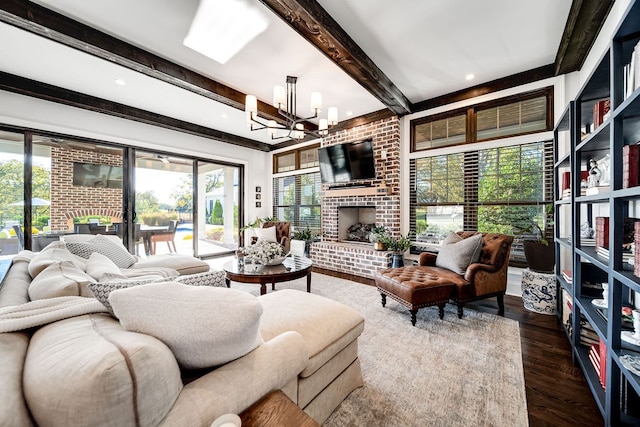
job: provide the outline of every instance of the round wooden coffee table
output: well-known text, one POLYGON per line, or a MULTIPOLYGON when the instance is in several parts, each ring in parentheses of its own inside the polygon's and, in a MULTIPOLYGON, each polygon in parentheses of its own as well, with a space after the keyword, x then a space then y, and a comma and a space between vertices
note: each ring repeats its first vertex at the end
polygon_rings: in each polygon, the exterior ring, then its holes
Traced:
POLYGON ((223 265, 226 276, 225 280, 227 287, 230 287, 230 282, 234 281, 242 283, 251 283, 260 284, 260 295, 266 294, 266 284, 271 282, 273 291, 276 283, 290 281, 307 276, 307 292, 310 292, 311 284, 311 272, 313 263, 311 259, 300 256, 290 256, 285 259, 282 264, 273 266, 257 265, 243 265, 239 264, 237 259, 229 261, 223 265))

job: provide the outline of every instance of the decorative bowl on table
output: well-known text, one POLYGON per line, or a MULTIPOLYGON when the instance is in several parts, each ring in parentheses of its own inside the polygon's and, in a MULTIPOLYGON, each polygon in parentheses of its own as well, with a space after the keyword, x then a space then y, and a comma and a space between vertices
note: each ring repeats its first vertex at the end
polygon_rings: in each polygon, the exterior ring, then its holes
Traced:
POLYGON ((283 246, 276 242, 270 242, 262 240, 258 240, 255 244, 248 246, 244 248, 245 258, 250 258, 255 263, 265 265, 276 265, 281 264, 286 256, 285 250, 283 246))

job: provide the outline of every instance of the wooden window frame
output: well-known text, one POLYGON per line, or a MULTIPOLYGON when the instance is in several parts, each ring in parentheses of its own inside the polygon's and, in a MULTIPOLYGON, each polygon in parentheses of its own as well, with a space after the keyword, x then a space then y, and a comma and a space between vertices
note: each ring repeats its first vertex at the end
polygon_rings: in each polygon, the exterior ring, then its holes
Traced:
POLYGON ((410 130, 411 152, 421 152, 436 149, 473 143, 525 135, 553 130, 554 120, 554 89, 552 85, 547 87, 505 97, 441 113, 416 119, 410 121, 410 130), (545 129, 488 138, 478 140, 477 135, 477 111, 498 107, 539 97, 546 96, 546 114, 545 129), (466 130, 465 141, 459 143, 443 145, 435 148, 416 149, 416 135, 415 128, 420 125, 457 116, 463 115, 466 114, 466 130))
MULTIPOLYGON (((307 146, 284 152, 278 153, 273 155, 272 172, 273 174, 284 173, 278 171, 278 159, 281 157, 293 154, 295 154, 295 163, 294 170, 303 170, 300 166, 301 162, 300 161, 300 153, 303 151, 307 151, 315 148, 316 149, 320 148, 320 143, 307 146)), ((293 172, 291 171, 285 171, 288 172, 293 172)), ((308 169, 307 167, 303 169, 308 169)))

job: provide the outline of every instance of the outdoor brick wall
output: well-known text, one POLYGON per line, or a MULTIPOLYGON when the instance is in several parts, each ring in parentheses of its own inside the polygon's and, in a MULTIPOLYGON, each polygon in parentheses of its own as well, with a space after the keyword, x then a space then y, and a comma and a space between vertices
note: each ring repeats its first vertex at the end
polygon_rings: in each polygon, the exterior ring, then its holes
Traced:
POLYGON ((94 215, 100 215, 111 216, 113 220, 120 220, 122 213, 122 188, 102 188, 73 186, 73 163, 77 162, 118 166, 122 166, 122 156, 95 151, 75 150, 64 147, 51 147, 51 231, 69 230, 73 228, 73 218, 77 216, 94 215))
MULTIPOLYGON (((398 117, 394 117, 377 121, 336 133, 323 140, 323 146, 359 141, 371 137, 373 141, 377 178, 368 182, 373 186, 379 187, 383 185, 383 181, 390 190, 387 194, 360 196, 327 197, 325 192, 322 198, 322 221, 323 241, 312 244, 311 255, 315 265, 322 268, 369 277, 373 277, 373 271, 388 266, 390 262, 390 253, 375 250, 372 244, 346 243, 338 241, 338 207, 376 207, 376 224, 385 226, 394 237, 400 234, 400 138, 398 117), (386 151, 386 159, 382 158, 382 151, 386 151)), ((323 184, 323 190, 328 190, 327 186, 323 184)))

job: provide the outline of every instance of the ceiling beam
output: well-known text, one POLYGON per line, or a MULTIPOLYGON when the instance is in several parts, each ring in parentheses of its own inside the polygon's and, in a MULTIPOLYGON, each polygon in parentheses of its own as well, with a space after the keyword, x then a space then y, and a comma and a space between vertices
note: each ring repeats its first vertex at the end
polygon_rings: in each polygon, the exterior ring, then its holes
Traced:
POLYGON ((299 34, 313 44, 330 59, 392 111, 396 114, 403 115, 411 112, 411 103, 406 97, 329 14, 320 5, 316 0, 259 0, 288 24, 299 34))
POLYGON ((270 145, 257 141, 166 116, 74 91, 0 71, 0 90, 6 91, 91 111, 168 129, 251 149, 267 152, 273 149, 270 145))
POLYGON ((600 30, 606 19, 615 0, 573 0, 565 27, 557 53, 555 61, 555 74, 558 75, 570 73, 581 69, 588 54, 600 30))
MULTIPOLYGON (((137 47, 51 10, 26 0, 1 0, 0 5, 0 21, 105 60, 192 92, 237 109, 243 110, 246 94, 137 47)), ((258 110, 261 117, 283 123, 285 121, 274 106, 258 100, 258 110)), ((304 122, 307 129, 317 129, 317 125, 310 122, 304 122)))

